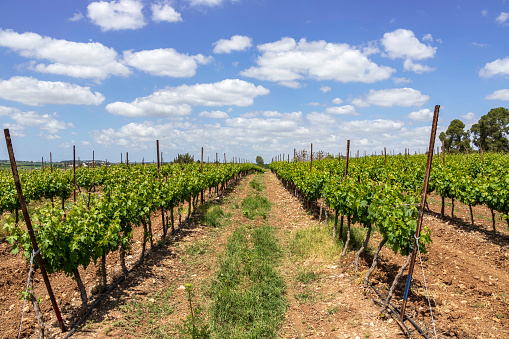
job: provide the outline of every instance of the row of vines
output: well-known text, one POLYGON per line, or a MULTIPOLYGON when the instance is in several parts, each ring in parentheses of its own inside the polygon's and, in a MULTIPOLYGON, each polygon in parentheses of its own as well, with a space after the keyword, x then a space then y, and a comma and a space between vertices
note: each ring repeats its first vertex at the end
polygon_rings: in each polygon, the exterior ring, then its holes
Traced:
MULTIPOLYGON (((174 231, 174 208, 185 202, 188 202, 188 217, 192 207, 196 208, 200 195, 202 200, 205 191, 215 189, 218 194, 221 187, 223 190, 230 182, 251 171, 261 169, 250 164, 205 165, 202 170, 199 164, 177 164, 161 166, 159 170, 157 165, 126 165, 104 166, 92 168, 81 167, 76 170, 76 188, 72 170, 36 171, 20 171, 20 178, 25 198, 29 202, 36 202, 47 198, 51 203, 43 204, 31 214, 35 235, 48 273, 61 272, 74 278, 80 288, 83 308, 87 307, 87 295, 79 274, 78 267, 86 269, 89 264, 101 260, 103 288, 106 284, 106 276, 105 263, 107 254, 119 250, 122 269, 126 274, 125 254, 131 247, 133 240, 133 228, 143 226, 142 257, 143 259, 147 242, 153 243, 151 216, 160 209, 163 219, 163 232, 165 236, 169 226, 174 231), (70 198, 75 192, 75 188, 81 192, 74 203, 70 198)), ((20 205, 10 171, 2 171, 0 175, 0 213, 10 212, 18 216, 20 205)), ((9 234, 7 240, 13 245, 13 252, 23 251, 26 258, 30 258, 33 249, 28 232, 20 226, 17 217, 14 223, 5 226, 9 234)))
MULTIPOLYGON (((402 268, 393 283, 384 307, 389 303, 398 279, 408 264, 416 230, 418 214, 418 206, 422 192, 426 163, 426 154, 413 156, 393 156, 387 157, 377 156, 349 159, 349 164, 342 158, 330 158, 313 162, 311 167, 309 162, 294 162, 280 161, 271 163, 270 167, 289 190, 310 206, 321 200, 336 213, 333 234, 334 240, 339 218, 341 222, 339 236, 343 237, 343 223, 346 216, 346 237, 342 257, 346 254, 350 238, 350 228, 353 223, 358 223, 367 229, 365 241, 356 254, 354 266, 357 270, 360 255, 367 245, 373 232, 378 232, 382 239, 375 252, 372 264, 364 279, 364 286, 367 287, 369 277, 376 267, 379 252, 385 246, 407 257, 406 263, 402 268)), ((448 156, 446 162, 442 157, 434 156, 428 189, 428 193, 435 192, 442 197, 442 206, 445 198, 456 199, 469 206, 486 205, 492 212, 494 221, 494 210, 509 222, 509 157, 497 154, 489 154, 481 158, 475 155, 468 158, 462 155, 448 156)), ((426 245, 431 242, 430 232, 425 227, 419 239, 419 245, 422 252, 426 252, 426 245)))

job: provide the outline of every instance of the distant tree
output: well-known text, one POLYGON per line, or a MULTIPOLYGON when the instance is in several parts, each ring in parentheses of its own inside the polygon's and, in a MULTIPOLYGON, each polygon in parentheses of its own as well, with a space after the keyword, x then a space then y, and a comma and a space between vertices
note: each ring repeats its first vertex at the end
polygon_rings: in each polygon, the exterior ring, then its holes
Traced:
POLYGON ((264 161, 262 157, 261 156, 257 156, 256 159, 256 161, 257 165, 262 166, 260 165, 264 165, 264 161))
POLYGON ((507 108, 499 107, 490 110, 486 115, 482 116, 478 123, 473 125, 471 129, 474 145, 481 149, 481 147, 486 151, 509 151, 509 141, 507 137, 509 133, 509 111, 507 108))
POLYGON ((194 156, 192 156, 188 153, 184 154, 178 154, 178 155, 174 160, 173 162, 176 163, 186 164, 190 163, 194 163, 194 156))
POLYGON ((449 151, 456 151, 463 152, 470 148, 470 135, 469 131, 464 131, 465 125, 460 119, 454 119, 450 124, 446 132, 442 132, 439 137, 444 143, 445 148, 449 151))

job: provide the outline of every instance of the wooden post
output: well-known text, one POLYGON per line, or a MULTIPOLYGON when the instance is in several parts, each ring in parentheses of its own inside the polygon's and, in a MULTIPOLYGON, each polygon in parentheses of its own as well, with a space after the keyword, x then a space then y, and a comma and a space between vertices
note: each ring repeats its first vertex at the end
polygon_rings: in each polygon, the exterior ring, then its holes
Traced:
POLYGON ((226 158, 226 153, 224 153, 224 161, 225 165, 227 161, 226 158))
POLYGON ((313 159, 313 145, 311 142, 311 148, 310 163, 310 171, 312 171, 313 159))
POLYGON ((52 159, 52 154, 50 151, 50 171, 53 172, 52 159))
POLYGON ((92 166, 94 169, 95 165, 95 151, 93 151, 93 157, 92 166))
POLYGON ((349 157, 350 151, 350 140, 347 140, 347 149, 346 158, 345 171, 344 178, 346 179, 348 172, 349 157))
POLYGON ((44 170, 44 161, 42 156, 41 158, 41 166, 43 172, 44 170))
POLYGON ((127 169, 129 166, 128 151, 127 153, 126 151, 126 163, 127 169))
POLYGON ((61 330, 62 332, 66 332, 67 330, 63 322, 60 311, 53 292, 39 249, 34 233, 31 221, 23 194, 21 184, 19 178, 10 136, 9 129, 4 129, 4 133, 7 145, 12 173, 18 197, 30 239, 32 243, 33 249, 36 254, 35 256, 38 262, 49 296, 61 330))
POLYGON ((415 263, 418 246, 418 240, 420 237, 421 230, 423 222, 424 212, 425 203, 426 199, 430 173, 432 164, 432 151, 434 147, 439 111, 440 106, 436 104, 435 108, 430 140, 427 161, 427 163, 420 204, 419 207, 419 213, 415 235, 414 240, 414 244, 407 279, 407 283, 405 289, 403 301, 401 308, 400 318, 404 320, 405 311, 407 302, 408 294, 410 286, 415 263))
POLYGON ((121 164, 123 164, 123 156, 121 152, 121 164))
POLYGON ((73 145, 73 182, 74 192, 73 196, 74 198, 74 202, 76 202, 76 160, 75 149, 75 145, 73 145))
POLYGON ((156 140, 157 157, 157 161, 158 173, 160 176, 160 157, 159 144, 159 140, 156 140))
POLYGON ((384 147, 384 151, 385 161, 385 166, 387 164, 387 160, 386 147, 384 147))
POLYGON ((445 144, 443 140, 442 141, 442 154, 443 166, 445 166, 445 144))

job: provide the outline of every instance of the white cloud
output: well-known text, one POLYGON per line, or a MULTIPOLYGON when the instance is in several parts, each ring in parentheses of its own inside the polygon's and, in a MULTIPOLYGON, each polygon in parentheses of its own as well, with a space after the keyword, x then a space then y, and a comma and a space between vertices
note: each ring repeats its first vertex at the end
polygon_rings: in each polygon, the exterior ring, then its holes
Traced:
POLYGON ((332 100, 332 104, 333 103, 337 105, 338 105, 344 102, 343 101, 343 100, 339 98, 335 98, 332 100))
POLYGON ((69 18, 68 21, 75 22, 82 20, 84 17, 82 13, 80 12, 78 12, 74 14, 73 17, 69 18))
POLYGON ((16 111, 18 110, 16 108, 3 106, 0 105, 0 116, 6 116, 16 111))
POLYGON ((471 121, 476 119, 475 114, 472 112, 470 112, 466 114, 461 116, 461 118, 462 118, 468 121, 471 121))
POLYGON ((498 75, 509 75, 509 57, 507 57, 503 59, 498 59, 492 62, 486 64, 483 69, 479 72, 479 76, 484 77, 492 77, 498 75))
POLYGON ((488 11, 485 9, 484 8, 481 12, 482 16, 487 17, 488 15, 488 11))
MULTIPOLYGON (((221 4, 225 1, 223 0, 187 0, 190 4, 192 6, 196 6, 213 7, 223 5, 221 4)), ((231 0, 232 3, 238 2, 240 0, 231 0)))
POLYGON ((354 106, 350 105, 343 105, 345 106, 340 106, 328 107, 325 111, 325 113, 331 114, 346 115, 360 115, 356 111, 354 106))
POLYGON ((218 119, 225 119, 229 118, 229 116, 226 112, 222 111, 203 111, 198 115, 201 117, 211 118, 218 119))
POLYGON ((15 108, 11 108, 9 115, 10 118, 15 121, 15 124, 5 123, 3 124, 4 128, 8 128, 16 132, 18 136, 25 136, 25 128, 30 127, 41 129, 41 134, 38 134, 48 139, 56 139, 61 138, 55 134, 72 126, 71 124, 60 121, 48 114, 41 115, 33 111, 25 112, 15 108))
POLYGON ((433 38, 431 34, 427 34, 423 36, 422 40, 424 41, 428 41, 433 42, 433 38))
POLYGON ((217 41, 213 44, 214 48, 213 52, 216 54, 225 54, 223 53, 229 54, 233 51, 242 51, 252 46, 252 40, 250 37, 238 35, 234 35, 229 39, 221 39, 217 41))
POLYGON ((313 106, 320 106, 320 103, 318 102, 311 102, 306 105, 313 106))
POLYGON ((256 62, 257 66, 241 71, 241 75, 262 80, 272 81, 288 87, 297 87, 298 81, 308 78, 318 80, 333 80, 345 83, 354 82, 370 83, 388 79, 395 70, 390 67, 378 65, 370 60, 362 51, 347 44, 331 43, 324 41, 307 41, 302 38, 299 42, 287 37, 275 42, 256 46, 261 53, 256 62))
POLYGON ((497 90, 495 91, 491 94, 485 97, 485 99, 490 100, 496 100, 509 101, 509 89, 500 89, 502 90, 497 90))
POLYGON ((158 3, 151 4, 152 16, 152 20, 156 22, 164 22, 162 21, 173 23, 182 21, 181 14, 176 11, 171 5, 166 2, 162 2, 158 3))
POLYGON ((434 112, 429 109, 422 109, 417 111, 411 112, 408 116, 409 118, 416 121, 420 121, 423 122, 432 121, 433 119, 434 112))
POLYGON ((430 72, 435 70, 435 68, 432 68, 426 65, 418 64, 420 63, 415 63, 410 59, 406 59, 404 63, 404 68, 405 70, 412 71, 416 73, 421 74, 425 72, 430 72))
POLYGON ((403 122, 391 120, 379 119, 374 120, 361 120, 345 122, 342 123, 340 128, 345 131, 354 131, 360 134, 372 134, 387 133, 393 131, 398 131, 404 126, 403 122))
POLYGON ((412 80, 404 77, 398 78, 399 77, 394 77, 393 80, 394 83, 398 85, 401 84, 412 83, 412 80))
POLYGON ((171 48, 164 49, 146 50, 138 52, 124 51, 124 59, 127 64, 153 75, 175 77, 191 77, 195 75, 198 64, 208 64, 212 59, 212 57, 206 57, 200 54, 192 56, 186 54, 182 54, 171 48))
POLYGON ((423 95, 420 91, 410 88, 394 88, 396 89, 371 90, 363 97, 358 97, 351 101, 353 105, 360 107, 367 107, 371 105, 386 107, 401 106, 399 107, 421 106, 429 100, 429 95, 423 95))
POLYGON ((83 87, 69 83, 61 82, 40 81, 31 77, 21 77, 17 76, 7 80, 0 80, 0 98, 11 100, 34 106, 40 106, 46 104, 63 104, 86 105, 100 105, 105 99, 101 93, 97 92, 92 93, 89 87, 83 87))
POLYGON ((327 86, 322 86, 320 89, 321 92, 322 90, 322 93, 326 93, 332 90, 331 87, 327 86))
POLYGON ((472 42, 473 45, 477 47, 486 47, 487 45, 486 43, 482 43, 472 42))
POLYGON ((505 12, 501 12, 499 16, 496 18, 496 22, 503 25, 507 25, 508 24, 507 22, 509 18, 509 13, 505 12))
POLYGON ((317 125, 332 126, 336 124, 336 123, 335 119, 331 116, 327 114, 315 112, 312 112, 306 115, 306 119, 313 125, 317 125))
POLYGON ((48 37, 43 37, 35 33, 28 32, 20 34, 10 30, 4 30, 0 29, 0 46, 6 47, 17 52, 24 57, 29 58, 50 60, 51 64, 38 64, 32 63, 31 68, 37 72, 57 74, 80 78, 92 78, 100 80, 106 78, 111 75, 118 75, 125 76, 130 74, 130 70, 118 61, 118 56, 115 50, 96 42, 84 43, 55 39, 48 37))
POLYGON ((260 95, 267 95, 269 90, 261 86, 256 86, 251 83, 237 79, 227 79, 220 82, 214 83, 190 85, 183 85, 176 87, 169 87, 165 89, 159 90, 146 97, 141 97, 130 103, 122 102, 117 102, 106 105, 106 109, 112 114, 136 117, 147 116, 154 116, 175 117, 187 115, 191 113, 190 105, 195 106, 207 106, 214 107, 234 105, 237 106, 248 106, 254 104, 254 98, 260 95))
POLYGON ((143 3, 138 0, 119 0, 107 2, 103 1, 89 3, 87 7, 88 12, 88 16, 94 24, 98 25, 103 31, 115 30, 136 29, 143 28, 146 24, 142 13, 143 3))
POLYGON ((398 29, 392 32, 385 33, 381 41, 381 42, 385 49, 386 55, 392 59, 400 58, 416 60, 420 60, 429 58, 433 58, 436 52, 436 48, 422 43, 417 39, 411 30, 398 29))

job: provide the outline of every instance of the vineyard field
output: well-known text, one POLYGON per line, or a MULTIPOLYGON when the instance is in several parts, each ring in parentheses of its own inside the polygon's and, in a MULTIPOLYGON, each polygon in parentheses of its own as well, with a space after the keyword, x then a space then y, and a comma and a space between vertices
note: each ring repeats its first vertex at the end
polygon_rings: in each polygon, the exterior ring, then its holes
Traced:
MULTIPOLYGON (((104 246, 105 251, 78 254, 77 266, 49 258, 52 283, 66 323, 72 326, 83 313, 82 302, 74 271, 76 267, 85 286, 89 305, 99 297, 104 278, 101 260, 105 258, 107 286, 124 275, 123 259, 128 270, 153 247, 158 247, 106 297, 74 336, 78 338, 118 336, 131 337, 185 337, 181 326, 188 310, 185 285, 191 282, 196 292, 194 303, 202 307, 202 318, 219 337, 211 310, 215 301, 210 296, 210 282, 222 278, 214 276, 227 244, 238 228, 254 229, 270 224, 283 250, 278 269, 284 279, 286 312, 277 327, 277 337, 301 336, 341 338, 349 335, 379 338, 405 337, 396 322, 380 316, 380 307, 371 300, 377 297, 373 290, 363 287, 377 247, 384 243, 375 269, 368 281, 385 296, 411 248, 422 184, 424 156, 388 157, 387 166, 383 157, 351 158, 346 178, 344 159, 329 159, 307 163, 275 162, 271 164, 272 173, 252 174, 253 166, 235 165, 223 179, 205 179, 223 165, 205 168, 202 175, 199 165, 179 168, 163 167, 159 175, 156 167, 137 168, 113 167, 110 175, 100 174, 105 168, 78 170, 79 190, 77 204, 73 201, 68 172, 47 173, 28 186, 36 225, 47 225, 38 231, 39 240, 44 243, 43 231, 71 225, 78 216, 86 216, 90 222, 108 225, 104 234, 116 243, 104 246), (130 194, 141 195, 136 205, 147 206, 147 210, 117 204, 112 210, 128 208, 129 213, 141 213, 136 217, 130 217, 131 229, 122 229, 122 215, 104 213, 110 216, 107 223, 90 212, 103 206, 102 198, 117 201, 130 194), (260 214, 245 211, 244 200, 253 195, 266 197, 273 208, 260 214), (35 182, 57 182, 46 178, 62 178, 68 185, 53 185, 52 195, 37 194, 35 182), (179 210, 183 221, 191 208, 189 223, 171 237, 171 223, 166 224, 173 210, 175 228, 179 225, 179 210), (220 226, 208 224, 205 217, 212 207, 221 209, 220 226), (174 190, 170 198, 161 187, 176 187, 180 176, 186 176, 185 191, 174 190), (118 177, 131 190, 121 190, 111 180, 118 177), (135 317, 142 309, 147 315, 146 319, 135 317), (335 213, 344 225, 335 224, 335 213), (206 203, 200 206, 202 192, 206 203), (121 255, 123 245, 125 249, 125 259, 121 255), (157 311, 165 316, 157 318, 157 311)), ((430 182, 420 246, 427 283, 439 338, 509 336, 509 230, 507 222, 507 200, 508 160, 501 155, 485 155, 484 162, 472 154, 468 162, 463 156, 447 157, 445 167, 441 157, 435 156, 430 182)), ((26 282, 26 261, 21 252, 12 254, 8 243, 0 243, 0 280, 0 309, 6 321, 0 328, 7 338, 13 336, 20 309, 19 294, 26 282)), ((422 273, 418 260, 410 291, 407 312, 431 338, 433 331, 422 273)), ((42 297, 42 310, 52 336, 61 339, 40 275, 35 274, 35 294, 42 297)), ((22 329, 25 337, 36 331, 36 319, 31 310, 22 329)), ((31 250, 22 233, 11 227, 9 241, 18 240, 25 250, 31 250)), ((406 277, 405 274, 396 287, 392 302, 400 306, 406 277)), ((16 203, 3 197, 2 207, 7 215, 16 203)), ((47 254, 52 245, 44 245, 47 254)), ((1 184, 10 187, 5 178, 1 184)))

